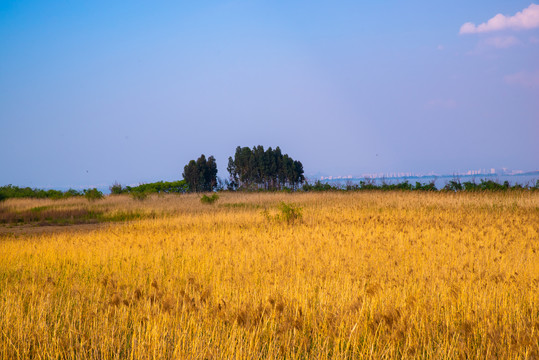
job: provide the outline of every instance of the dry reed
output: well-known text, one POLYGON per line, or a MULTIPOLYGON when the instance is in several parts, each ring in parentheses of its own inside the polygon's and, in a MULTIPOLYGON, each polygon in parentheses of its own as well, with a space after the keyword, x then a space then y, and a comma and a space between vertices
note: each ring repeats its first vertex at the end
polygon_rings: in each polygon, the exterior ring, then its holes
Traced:
POLYGON ((473 194, 381 192, 361 193, 281 194, 222 194, 217 205, 210 207, 200 204, 197 195, 154 197, 140 203, 122 195, 91 204, 75 201, 8 201, 4 206, 21 211, 38 206, 54 206, 60 209, 98 208, 107 213, 131 211, 158 214, 151 218, 114 224, 88 232, 69 232, 12 236, 0 235, 0 358, 67 358, 90 359, 157 358, 222 359, 234 358, 263 359, 422 358, 433 359, 466 358, 539 359, 539 194, 524 192, 473 194), (268 221, 262 210, 277 211, 280 201, 297 204, 303 209, 302 221, 293 223, 268 221))

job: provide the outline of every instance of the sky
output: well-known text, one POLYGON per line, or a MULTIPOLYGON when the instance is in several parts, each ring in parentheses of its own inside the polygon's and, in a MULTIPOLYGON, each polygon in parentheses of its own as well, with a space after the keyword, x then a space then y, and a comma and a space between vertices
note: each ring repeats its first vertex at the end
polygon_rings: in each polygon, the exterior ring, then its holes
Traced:
POLYGON ((449 174, 468 169, 493 168, 539 170, 539 4, 521 0, 435 1, 418 0, 344 1, 73 1, 0 1, 0 184, 49 188, 105 186, 117 182, 125 184, 181 179, 184 165, 203 154, 216 156, 220 177, 227 178, 226 164, 237 146, 277 147, 303 164, 306 175, 358 175, 377 172, 435 172, 449 174))

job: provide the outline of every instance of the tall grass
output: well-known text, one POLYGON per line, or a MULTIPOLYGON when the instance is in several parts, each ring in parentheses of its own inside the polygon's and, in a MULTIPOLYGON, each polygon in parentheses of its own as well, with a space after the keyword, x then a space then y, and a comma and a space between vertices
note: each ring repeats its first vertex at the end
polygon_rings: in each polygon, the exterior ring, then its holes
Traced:
MULTIPOLYGON (((219 207, 202 205, 196 195, 153 197, 143 202, 120 196, 85 206, 100 206, 105 213, 136 211, 157 214, 153 217, 87 232, 68 232, 10 237, 0 235, 0 359, 8 358, 172 358, 206 359, 217 358, 312 358, 317 359, 342 358, 538 358, 539 350, 539 193, 474 194, 422 193, 363 193, 349 194, 221 194, 219 207), (301 207, 301 221, 267 221, 260 208, 278 213, 281 202, 301 207)), ((51 204, 46 202, 20 203, 8 200, 9 208, 22 210, 51 204)), ((71 199, 54 206, 77 206, 71 199)))

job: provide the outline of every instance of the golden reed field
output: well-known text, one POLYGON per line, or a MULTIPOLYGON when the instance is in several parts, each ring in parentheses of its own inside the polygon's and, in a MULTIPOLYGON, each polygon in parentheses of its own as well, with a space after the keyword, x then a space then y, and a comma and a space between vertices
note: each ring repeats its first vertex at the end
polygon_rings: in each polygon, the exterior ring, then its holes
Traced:
POLYGON ((100 212, 99 223, 67 226, 20 226, 9 223, 0 226, 0 359, 288 359, 539 359, 539 192, 513 191, 494 193, 369 192, 272 194, 266 193, 222 193, 215 204, 201 204, 199 195, 153 196, 142 202, 122 195, 90 203, 83 199, 57 200, 8 200, 1 204, 0 214, 40 212, 46 211, 74 217, 92 210, 100 212), (281 201, 300 216, 287 222, 281 201))

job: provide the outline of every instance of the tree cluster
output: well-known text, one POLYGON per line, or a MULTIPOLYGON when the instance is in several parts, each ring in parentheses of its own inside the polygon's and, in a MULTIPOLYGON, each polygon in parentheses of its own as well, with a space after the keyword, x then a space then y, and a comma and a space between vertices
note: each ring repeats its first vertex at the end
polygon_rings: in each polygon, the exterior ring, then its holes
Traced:
POLYGON ((245 189, 256 190, 260 189, 269 190, 275 190, 288 187, 296 190, 305 180, 302 162, 294 160, 286 154, 283 155, 279 146, 274 149, 270 147, 266 150, 261 145, 251 148, 237 146, 234 158, 229 157, 228 165, 227 169, 230 174, 230 188, 235 189, 245 189))
POLYGON ((217 186, 217 165, 214 157, 210 156, 207 160, 203 153, 196 161, 192 160, 184 167, 184 171, 182 175, 189 188, 189 191, 194 192, 206 192, 213 191, 217 186))

